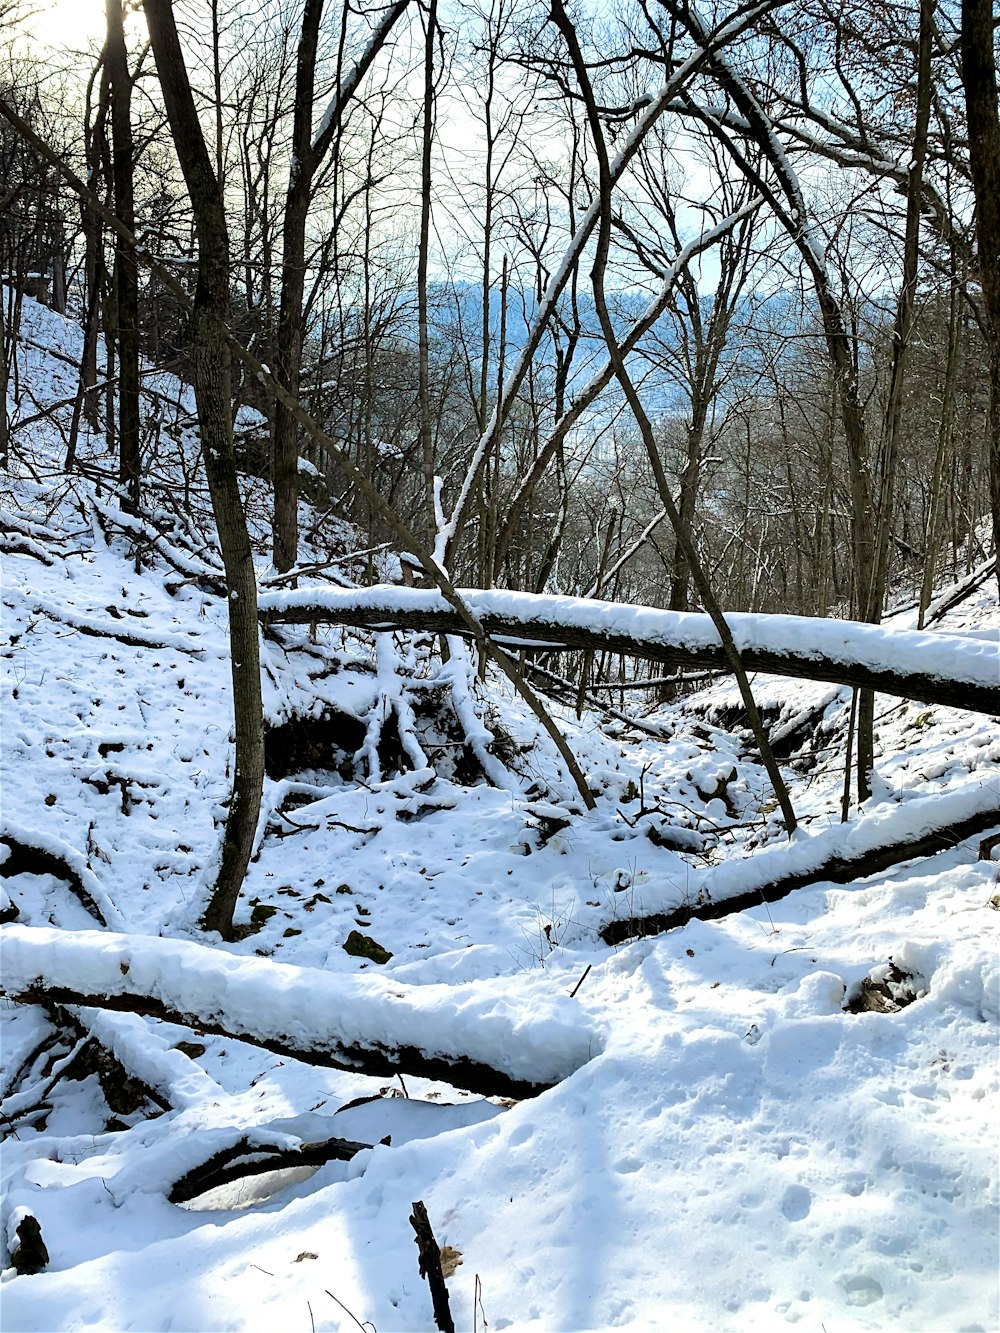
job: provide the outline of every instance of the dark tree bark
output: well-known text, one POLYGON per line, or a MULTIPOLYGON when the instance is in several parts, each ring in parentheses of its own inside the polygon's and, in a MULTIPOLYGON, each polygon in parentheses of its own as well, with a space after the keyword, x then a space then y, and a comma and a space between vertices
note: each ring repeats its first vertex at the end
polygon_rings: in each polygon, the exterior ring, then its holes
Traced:
POLYGON ((418 315, 418 380, 420 456, 424 482, 424 517, 429 548, 433 549, 436 535, 436 521, 434 497, 435 475, 435 449, 430 397, 430 351, 428 277, 432 183, 431 179, 435 102, 434 73, 434 53, 437 23, 437 0, 427 0, 422 117, 420 198, 417 287, 418 315))
POLYGON ((198 243, 198 279, 191 323, 191 360, 204 457, 227 583, 235 736, 235 757, 231 803, 224 831, 220 865, 204 917, 204 926, 231 937, 235 907, 251 855, 261 799, 264 773, 264 738, 257 611, 257 591, 252 552, 237 479, 232 428, 231 362, 227 331, 229 316, 229 241, 222 195, 200 125, 179 40, 171 0, 144 0, 144 9, 173 139, 194 211, 198 243))
POLYGON ((442 1266, 441 1251, 433 1233, 425 1205, 421 1200, 412 1203, 412 1213, 409 1219, 415 1233, 415 1241, 418 1247, 420 1275, 428 1280, 435 1322, 440 1333, 455 1333, 455 1325, 450 1309, 450 1301, 442 1266))
MULTIPOLYGON (((303 303, 306 277, 305 240, 309 209, 312 201, 316 171, 335 143, 345 112, 364 78, 410 0, 397 0, 383 15, 360 59, 344 78, 314 139, 313 128, 316 67, 320 26, 325 0, 305 0, 297 57, 292 139, 292 167, 285 201, 278 341, 274 363, 275 379, 294 398, 298 398, 305 324, 303 303)), ((278 572, 286 572, 296 564, 298 544, 298 458, 299 424, 285 402, 278 398, 274 409, 272 482, 274 490, 273 561, 278 572)))
POLYGON ((897 304, 893 336, 892 359, 885 428, 885 444, 878 509, 877 560, 875 600, 880 612, 884 602, 888 581, 891 532, 902 419, 903 398, 917 290, 921 209, 923 196, 923 175, 927 152, 932 95, 931 58, 935 0, 920 0, 919 35, 916 64, 916 113, 914 139, 906 190, 906 210, 902 282, 897 304))
MULTIPOLYGON (((119 376, 119 479, 126 491, 127 503, 133 512, 138 512, 140 485, 139 342, 138 315, 138 273, 134 246, 124 233, 115 233, 116 334, 119 376)), ((122 0, 106 0, 107 37, 105 59, 109 86, 112 135, 112 174, 115 211, 129 233, 134 233, 134 190, 133 173, 134 151, 131 118, 132 83, 128 65, 123 25, 122 0)))
MULTIPOLYGON (((84 331, 84 347, 81 359, 81 408, 83 416, 91 430, 97 430, 99 423, 99 400, 97 390, 97 352, 100 335, 101 298, 106 279, 103 256, 103 230, 101 219, 86 203, 82 203, 81 212, 85 243, 84 273, 87 298, 87 320, 84 331)), ((102 163, 101 142, 103 138, 109 92, 107 65, 102 60, 98 102, 91 122, 86 125, 85 134, 88 169, 95 189, 100 176, 102 163)))
POLYGON ((1000 116, 993 39, 993 7, 991 0, 963 0, 961 26, 962 50, 962 78, 965 94, 971 172, 975 192, 978 254, 988 341, 990 386, 989 401, 989 443, 993 534, 997 577, 1000 585, 1000 116))

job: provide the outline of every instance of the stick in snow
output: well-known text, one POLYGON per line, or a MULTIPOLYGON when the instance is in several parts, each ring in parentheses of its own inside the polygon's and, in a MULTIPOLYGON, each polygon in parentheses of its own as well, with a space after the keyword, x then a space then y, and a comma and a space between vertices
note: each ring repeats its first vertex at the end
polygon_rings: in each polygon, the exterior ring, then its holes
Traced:
POLYGON ((419 1269, 421 1277, 426 1277, 430 1289, 436 1326, 443 1333, 455 1333, 455 1325, 451 1314, 447 1287, 442 1269, 440 1249, 431 1228, 426 1208, 422 1201, 415 1201, 412 1205, 413 1211, 409 1219, 414 1231, 419 1255, 419 1269))

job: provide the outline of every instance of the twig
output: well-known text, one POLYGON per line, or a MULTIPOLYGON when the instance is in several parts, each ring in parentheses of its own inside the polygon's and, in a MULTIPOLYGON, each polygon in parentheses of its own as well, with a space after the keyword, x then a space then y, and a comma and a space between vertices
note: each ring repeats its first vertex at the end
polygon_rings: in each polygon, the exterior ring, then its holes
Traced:
POLYGON ((592 964, 588 963, 587 967, 571 991, 569 998, 574 998, 588 975, 592 968, 592 964))
POLYGON ((479 1274, 476 1273, 474 1283, 474 1307, 473 1311, 474 1319, 474 1333, 478 1333, 478 1314, 482 1312, 483 1326, 484 1332, 488 1328, 488 1324, 482 1302, 482 1283, 479 1274))
POLYGON ((363 1330, 370 1328, 376 1333, 375 1326, 369 1321, 361 1322, 345 1304, 331 1292, 327 1289, 324 1289, 327 1295, 331 1297, 350 1318, 354 1321, 357 1326, 363 1330))

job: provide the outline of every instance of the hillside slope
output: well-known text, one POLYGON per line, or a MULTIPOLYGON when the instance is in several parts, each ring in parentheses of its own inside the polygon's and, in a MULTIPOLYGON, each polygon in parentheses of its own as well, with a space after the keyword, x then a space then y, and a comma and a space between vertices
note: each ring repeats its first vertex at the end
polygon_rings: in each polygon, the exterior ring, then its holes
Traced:
MULTIPOLYGON (((4 929, 8 991, 34 982, 145 988, 204 1020, 197 1029, 130 1014, 0 1001, 3 1072, 3 1328, 120 1330, 431 1329, 433 1314, 408 1220, 413 1200, 424 1200, 438 1240, 461 1256, 449 1282, 456 1328, 770 1330, 774 1328, 984 1330, 996 1327, 997 1190, 995 1140, 1000 974, 998 861, 978 859, 978 839, 852 883, 815 882, 776 902, 611 948, 601 940, 607 922, 701 900, 714 875, 738 880, 784 843, 761 770, 738 727, 735 691, 726 684, 646 716, 644 732, 593 715, 558 715, 599 799, 588 814, 532 717, 493 679, 468 701, 504 758, 507 786, 489 786, 459 764, 442 692, 453 679, 406 637, 287 628, 264 639, 265 705, 273 737, 259 846, 238 913, 247 936, 224 946, 197 931, 231 764, 224 599, 214 581, 211 527, 203 509, 185 527, 169 497, 199 492, 191 423, 164 428, 149 482, 151 521, 141 533, 118 511, 97 441, 84 442, 81 473, 64 477, 59 415, 25 428, 3 489, 3 829, 10 851, 0 871, 18 920, 4 929), (548 1090, 518 1099, 477 1096, 455 1084, 321 1067, 208 1030, 225 1009, 249 1031, 282 1025, 317 1043, 362 1032, 371 1042, 460 1047, 499 1069, 538 1071, 548 1090), (167 1197, 186 1172, 240 1145, 244 1161, 336 1137, 370 1146, 350 1158, 239 1179, 184 1207, 167 1197), (424 768, 370 726, 403 697, 416 703, 424 768), (42 1272, 17 1274, 10 1261, 26 1214, 37 1219, 49 1259, 42 1272), (132 1076, 128 1086, 87 1038, 94 1037, 132 1076)), ((879 789, 863 815, 888 819, 925 798, 1000 792, 1000 732, 995 718, 878 698, 879 789)), ((847 689, 760 678, 806 844, 839 823, 847 689)), ((40 406, 72 393, 72 374, 51 350, 72 349, 73 327, 32 306, 23 371, 40 406)), ((975 638, 1000 634, 996 597, 980 589, 941 619, 938 631, 975 638)), ((267 522, 261 483, 248 483, 248 505, 259 535, 267 522)))

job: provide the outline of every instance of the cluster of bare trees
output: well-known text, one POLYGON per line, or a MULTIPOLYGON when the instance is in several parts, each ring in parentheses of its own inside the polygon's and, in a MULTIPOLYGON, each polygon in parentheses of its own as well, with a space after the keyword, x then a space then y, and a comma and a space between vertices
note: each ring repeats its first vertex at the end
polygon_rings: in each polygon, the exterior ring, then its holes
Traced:
MULTIPOLYGON (((253 405, 268 420, 274 569, 295 577, 302 460, 320 471, 329 503, 373 547, 386 540, 411 552, 461 616, 455 583, 601 595, 711 613, 754 712, 723 610, 779 610, 879 620, 891 598, 914 597, 924 615, 943 554, 965 570, 986 557, 1000 526, 1000 171, 994 22, 988 0, 892 0, 874 12, 859 0, 755 0, 700 9, 688 0, 640 0, 617 7, 507 0, 400 0, 375 6, 320 0, 143 0, 139 17, 121 0, 107 0, 107 41, 80 76, 80 107, 12 43, 0 87, 5 194, 0 201, 3 378, 16 377, 16 305, 40 263, 68 265, 70 306, 87 332, 67 463, 75 466, 80 431, 103 432, 130 508, 142 507, 142 366, 172 367, 195 386, 206 471, 230 593, 238 775, 210 923, 226 930, 249 854, 263 767, 253 554, 239 495, 233 406, 253 405)), ((862 690, 858 712, 858 794, 867 795, 873 758, 871 694, 862 690)), ((599 672, 591 654, 581 664, 580 690, 599 672)))

